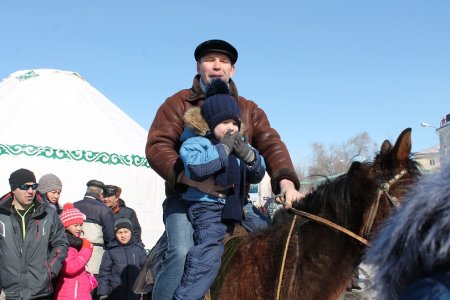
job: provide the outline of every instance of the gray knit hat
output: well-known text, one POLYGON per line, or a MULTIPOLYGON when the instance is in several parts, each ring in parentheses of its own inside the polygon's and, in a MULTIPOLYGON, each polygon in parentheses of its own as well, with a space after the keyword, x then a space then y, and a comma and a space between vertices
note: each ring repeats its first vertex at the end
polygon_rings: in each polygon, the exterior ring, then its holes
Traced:
POLYGON ((38 189, 37 189, 40 193, 45 194, 51 191, 59 190, 60 192, 62 189, 62 183, 61 181, 56 175, 52 174, 44 174, 39 180, 38 185, 39 183, 38 189))
POLYGON ((120 218, 116 220, 114 224, 114 231, 116 234, 118 230, 124 228, 128 229, 132 232, 133 231, 133 227, 131 222, 129 219, 125 218, 120 218))

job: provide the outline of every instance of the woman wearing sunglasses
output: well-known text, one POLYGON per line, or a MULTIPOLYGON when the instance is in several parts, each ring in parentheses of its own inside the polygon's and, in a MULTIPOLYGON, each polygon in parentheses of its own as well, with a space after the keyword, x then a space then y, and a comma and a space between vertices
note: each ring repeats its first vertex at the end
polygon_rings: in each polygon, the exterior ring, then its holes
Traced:
POLYGON ((56 277, 67 254, 68 243, 65 234, 65 230, 55 209, 36 191, 38 187, 34 173, 26 169, 20 169, 10 174, 9 182, 11 191, 0 198, 0 252, 3 257, 0 261, 0 294, 4 293, 7 299, 52 299, 53 289, 51 282, 52 278, 56 277))

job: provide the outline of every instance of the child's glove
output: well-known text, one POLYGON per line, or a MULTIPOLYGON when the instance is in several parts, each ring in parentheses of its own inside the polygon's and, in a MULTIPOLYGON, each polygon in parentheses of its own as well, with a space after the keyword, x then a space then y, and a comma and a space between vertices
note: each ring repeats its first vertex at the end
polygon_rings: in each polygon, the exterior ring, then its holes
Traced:
POLYGON ((252 148, 247 142, 241 135, 237 135, 239 137, 235 138, 234 143, 233 150, 236 155, 237 156, 242 159, 248 164, 250 164, 254 162, 255 158, 255 154, 252 148))
POLYGON ((84 238, 82 238, 82 248, 92 248, 93 246, 93 245, 88 239, 84 238))
POLYGON ((233 149, 233 146, 235 142, 236 137, 238 136, 238 132, 231 134, 231 130, 230 128, 220 140, 220 143, 224 145, 225 151, 226 149, 227 154, 230 154, 233 149))

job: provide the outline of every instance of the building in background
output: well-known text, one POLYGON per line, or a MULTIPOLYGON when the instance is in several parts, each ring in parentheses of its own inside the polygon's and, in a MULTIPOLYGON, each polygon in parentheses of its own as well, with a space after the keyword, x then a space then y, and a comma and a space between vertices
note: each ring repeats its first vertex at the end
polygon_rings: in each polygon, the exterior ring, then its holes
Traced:
POLYGON ((416 161, 419 162, 424 173, 431 173, 439 170, 440 168, 440 145, 437 145, 432 147, 416 153, 414 155, 416 161))
POLYGON ((450 114, 448 114, 441 121, 440 123, 440 127, 436 129, 437 134, 439 135, 440 147, 440 151, 441 161, 442 163, 447 160, 449 159, 450 153, 450 148, 449 150, 450 144, 450 114))

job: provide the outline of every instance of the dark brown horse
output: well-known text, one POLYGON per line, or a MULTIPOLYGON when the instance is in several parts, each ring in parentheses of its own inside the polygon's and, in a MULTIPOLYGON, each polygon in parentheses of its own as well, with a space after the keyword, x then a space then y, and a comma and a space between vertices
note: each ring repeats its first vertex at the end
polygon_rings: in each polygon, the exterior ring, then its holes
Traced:
POLYGON ((401 133, 393 147, 386 139, 373 163, 353 162, 347 174, 341 176, 320 186, 303 200, 293 205, 294 210, 280 210, 277 214, 273 226, 266 230, 241 238, 232 239, 224 256, 220 272, 211 290, 211 299, 337 299, 341 295, 360 260, 366 246, 360 241, 332 227, 298 215, 295 211, 304 211, 328 220, 364 238, 368 238, 380 222, 389 215, 394 205, 403 198, 409 188, 416 180, 420 173, 415 162, 410 159, 411 143, 411 129, 408 128, 401 133))

